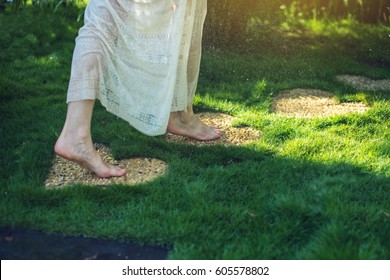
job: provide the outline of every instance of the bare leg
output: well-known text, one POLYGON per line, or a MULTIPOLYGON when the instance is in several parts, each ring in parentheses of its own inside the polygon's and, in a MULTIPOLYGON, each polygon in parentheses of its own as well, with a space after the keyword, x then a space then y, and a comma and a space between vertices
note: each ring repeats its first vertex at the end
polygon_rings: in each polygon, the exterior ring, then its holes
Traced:
POLYGON ((91 122, 94 104, 95 100, 81 100, 83 101, 69 102, 67 115, 64 127, 55 145, 54 150, 59 156, 77 163, 95 174, 99 177, 105 178, 110 177, 116 177, 125 175, 125 170, 112 166, 107 166, 103 161, 93 145, 91 134, 91 122))
POLYGON ((222 133, 218 128, 208 126, 205 124, 194 114, 192 106, 189 106, 187 112, 182 111, 178 112, 171 112, 167 130, 173 134, 180 135, 191 138, 196 140, 205 141, 209 141, 217 139, 221 137, 222 133))

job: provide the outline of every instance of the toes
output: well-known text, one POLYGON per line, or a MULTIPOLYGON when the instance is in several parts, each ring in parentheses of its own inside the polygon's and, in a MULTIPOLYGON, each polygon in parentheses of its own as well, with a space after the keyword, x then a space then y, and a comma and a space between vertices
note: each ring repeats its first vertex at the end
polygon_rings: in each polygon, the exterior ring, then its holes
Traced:
POLYGON ((111 169, 111 172, 112 176, 117 177, 124 176, 126 174, 126 170, 123 169, 118 167, 115 167, 111 169))
POLYGON ((218 138, 222 136, 222 131, 218 128, 213 127, 214 137, 218 138))
POLYGON ((102 178, 119 177, 123 176, 127 173, 126 172, 124 169, 117 167, 107 167, 107 171, 106 169, 105 171, 100 173, 96 172, 95 173, 97 176, 102 178))
POLYGON ((208 134, 204 137, 203 141, 210 141, 218 139, 222 136, 222 132, 221 131, 219 128, 212 127, 211 126, 208 134))

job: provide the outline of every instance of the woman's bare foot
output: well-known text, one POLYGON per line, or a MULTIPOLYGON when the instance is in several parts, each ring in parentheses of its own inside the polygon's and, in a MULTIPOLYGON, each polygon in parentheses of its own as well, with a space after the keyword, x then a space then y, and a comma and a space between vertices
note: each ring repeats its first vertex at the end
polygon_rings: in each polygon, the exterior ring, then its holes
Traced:
POLYGON ((90 127, 94 104, 95 100, 81 100, 83 101, 69 102, 66 120, 62 132, 55 145, 54 150, 58 155, 66 159, 77 163, 88 170, 94 173, 99 177, 103 178, 124 176, 126 171, 118 167, 111 166, 107 166, 93 146, 90 127))
POLYGON ((78 136, 67 135, 64 131, 60 136, 55 145, 54 149, 57 154, 62 157, 68 160, 75 162, 90 171, 96 174, 97 176, 102 178, 117 177, 125 175, 125 170, 118 167, 112 166, 107 166, 93 146, 91 137, 87 135, 86 137, 78 136))
POLYGON ((171 113, 167 129, 170 133, 187 137, 197 140, 202 141, 210 141, 215 140, 221 137, 222 133, 218 128, 208 126, 201 121, 198 117, 194 115, 192 111, 187 112, 173 112, 171 113))

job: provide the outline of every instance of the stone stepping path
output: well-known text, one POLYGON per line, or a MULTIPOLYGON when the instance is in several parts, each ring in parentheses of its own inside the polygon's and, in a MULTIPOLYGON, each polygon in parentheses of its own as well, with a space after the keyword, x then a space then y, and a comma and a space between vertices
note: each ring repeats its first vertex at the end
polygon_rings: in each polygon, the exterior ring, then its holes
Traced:
POLYGON ((352 112, 359 113, 365 113, 369 108, 368 106, 362 103, 338 103, 335 101, 335 97, 332 93, 325 91, 313 89, 299 89, 286 90, 281 92, 273 99, 272 111, 279 115, 298 117, 324 117, 347 114, 352 112))
MULTIPOLYGON (((78 164, 66 160, 56 155, 53 161, 52 167, 45 182, 46 189, 54 189, 63 187, 78 183, 93 186, 106 186, 114 184, 125 184, 129 186, 152 181, 165 174, 168 169, 168 164, 161 160, 149 158, 133 158, 121 160, 115 160, 112 155, 110 149, 100 144, 96 144, 95 147, 105 162, 111 165, 117 165, 127 170, 126 176, 111 178, 99 178, 92 173, 79 166, 78 164)), ((187 144, 200 146, 213 145, 241 145, 259 139, 261 135, 258 131, 248 127, 236 128, 231 126, 234 118, 228 115, 219 113, 201 113, 197 115, 202 121, 209 125, 213 125, 222 129, 224 134, 220 139, 213 141, 206 142, 193 140, 180 136, 169 134, 166 135, 166 141, 173 143, 187 144)))
MULTIPOLYGON (((48 189, 58 188, 77 183, 94 186, 104 186, 122 183, 128 185, 134 185, 151 181, 165 174, 168 169, 168 164, 158 159, 144 158, 135 158, 120 160, 118 161, 114 159, 109 148, 102 145, 97 144, 96 148, 106 163, 113 165, 118 165, 127 170, 126 176, 120 177, 103 179, 98 177, 74 163, 56 156, 45 184, 48 189)), ((314 89, 304 89, 298 88, 296 89, 282 91, 274 97, 272 108, 273 112, 280 115, 299 117, 323 117, 353 113, 364 113, 370 108, 362 103, 336 103, 334 94, 326 91, 314 89)), ((167 133, 165 140, 169 142, 174 143, 203 146, 210 145, 222 145, 226 146, 235 145, 241 145, 258 140, 261 136, 260 132, 249 127, 233 127, 234 117, 220 113, 205 112, 197 115, 201 120, 208 125, 219 127, 223 131, 223 135, 220 139, 208 142, 198 141, 167 133)), ((338 80, 354 87, 359 90, 378 91, 385 91, 390 90, 390 80, 373 80, 362 76, 342 75, 338 75, 338 80)))
POLYGON ((376 80, 371 79, 363 76, 349 75, 338 75, 336 78, 337 80, 353 87, 356 89, 360 90, 375 91, 390 91, 390 79, 376 80))
MULTIPOLYGON (((365 113, 370 107, 362 103, 353 102, 343 103, 337 103, 335 100, 335 95, 326 91, 314 89, 305 89, 297 88, 280 92, 273 99, 272 111, 279 115, 298 117, 325 117, 338 115, 342 115, 350 113, 365 113)), ((390 91, 390 79, 378 80, 374 80, 363 76, 345 75, 338 75, 336 78, 337 80, 353 87, 358 90, 375 91, 390 91)))

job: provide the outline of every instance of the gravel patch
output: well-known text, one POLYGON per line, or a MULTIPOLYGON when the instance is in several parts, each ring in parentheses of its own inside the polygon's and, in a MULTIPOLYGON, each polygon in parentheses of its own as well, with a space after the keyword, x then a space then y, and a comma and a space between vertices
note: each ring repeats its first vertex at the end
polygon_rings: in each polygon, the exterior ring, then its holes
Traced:
POLYGON ((390 79, 376 80, 371 79, 363 76, 349 75, 337 75, 337 80, 353 87, 356 89, 360 90, 375 91, 390 91, 390 79))
POLYGON ((315 89, 299 89, 286 90, 279 93, 274 97, 273 102, 272 109, 276 114, 288 116, 301 117, 325 117, 346 114, 354 112, 357 113, 365 113, 369 108, 368 106, 362 103, 336 103, 334 94, 329 92, 315 89))
POLYGON ((116 160, 112 157, 110 149, 100 144, 95 144, 95 147, 105 162, 110 165, 116 165, 126 169, 126 175, 121 177, 101 178, 92 173, 73 162, 64 159, 56 155, 53 161, 53 164, 45 184, 47 189, 58 188, 77 183, 93 186, 105 186, 115 184, 119 184, 134 185, 151 181, 165 174, 168 168, 168 164, 158 159, 146 158, 133 158, 121 160, 116 160))

